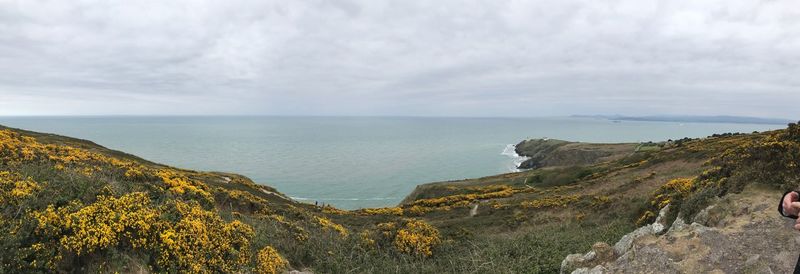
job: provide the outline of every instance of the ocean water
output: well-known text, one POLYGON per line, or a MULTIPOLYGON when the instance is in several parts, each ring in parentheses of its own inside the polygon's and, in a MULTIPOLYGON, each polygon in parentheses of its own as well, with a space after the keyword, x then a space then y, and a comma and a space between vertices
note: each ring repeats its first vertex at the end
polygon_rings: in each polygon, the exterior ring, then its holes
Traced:
POLYGON ((257 183, 269 185, 296 199, 312 203, 316 201, 347 209, 395 205, 419 184, 440 181, 479 177, 514 171, 519 160, 513 152, 513 145, 524 139, 544 137, 587 142, 625 142, 658 141, 688 137, 704 137, 714 133, 759 131, 782 128, 782 125, 642 122, 614 122, 601 119, 579 118, 411 118, 389 117, 0 117, 0 125, 64 135, 91 140, 106 147, 131 153, 152 161, 187 169, 234 172, 250 177, 257 183))

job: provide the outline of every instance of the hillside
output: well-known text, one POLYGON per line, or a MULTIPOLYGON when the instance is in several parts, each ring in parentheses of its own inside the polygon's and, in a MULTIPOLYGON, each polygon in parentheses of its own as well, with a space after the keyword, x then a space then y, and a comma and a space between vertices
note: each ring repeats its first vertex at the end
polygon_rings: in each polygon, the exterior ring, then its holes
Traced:
MULTIPOLYGON (((749 198, 771 205, 786 187, 793 186, 800 173, 800 127, 792 124, 789 129, 755 134, 726 134, 716 137, 655 144, 643 150, 639 144, 579 145, 589 150, 592 157, 558 157, 542 152, 543 159, 592 159, 585 161, 550 162, 549 167, 474 179, 420 185, 397 207, 348 211, 294 202, 276 190, 236 174, 186 170, 154 163, 83 140, 0 127, 0 227, 1 233, 0 272, 238 272, 277 273, 294 270, 328 273, 430 273, 455 272, 544 273, 560 272, 566 255, 590 251, 597 242, 615 243, 639 227, 649 227, 661 210, 665 212, 659 222, 670 228, 675 220, 693 220, 698 224, 679 226, 665 235, 654 234, 636 238, 626 250, 599 259, 582 261, 565 270, 602 267, 608 271, 639 271, 637 257, 624 256, 629 250, 663 250, 686 264, 672 266, 677 272, 692 272, 698 265, 710 264, 709 270, 733 271, 767 266, 774 271, 785 270, 785 259, 771 259, 766 252, 742 268, 726 268, 727 259, 699 260, 683 240, 688 227, 739 224, 725 227, 755 227, 776 233, 743 234, 743 230, 696 236, 698 242, 735 243, 732 237, 750 237, 749 249, 756 250, 787 235, 788 228, 771 228, 780 218, 758 205, 730 214, 728 207, 714 206, 725 202, 741 208, 749 198)), ((560 141, 554 150, 576 144, 560 141)), ((517 149, 527 149, 524 141, 517 149)), ((792 260, 796 254, 782 255, 792 260)))

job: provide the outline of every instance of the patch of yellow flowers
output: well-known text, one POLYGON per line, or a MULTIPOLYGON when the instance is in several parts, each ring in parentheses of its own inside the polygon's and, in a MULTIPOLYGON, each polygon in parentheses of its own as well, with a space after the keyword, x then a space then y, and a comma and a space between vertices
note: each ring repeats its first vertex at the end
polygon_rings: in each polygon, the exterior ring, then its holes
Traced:
POLYGON ((366 208, 358 210, 357 212, 362 214, 365 215, 391 215, 402 216, 404 212, 403 208, 397 207, 386 207, 384 208, 366 208))
POLYGON ((250 239, 254 236, 254 231, 250 226, 235 220, 229 223, 224 222, 216 213, 205 210, 197 204, 189 204, 179 201, 174 204, 175 211, 180 219, 159 232, 160 250, 159 264, 169 269, 187 269, 193 272, 234 272, 238 266, 248 263, 249 258, 250 239))
POLYGON ((6 171, 0 171, 0 205, 15 204, 19 202, 22 199, 32 194, 37 191, 41 190, 40 186, 30 178, 24 178, 19 174, 6 171))
POLYGON ((426 257, 433 255, 433 251, 441 242, 439 231, 433 226, 423 221, 414 219, 403 219, 400 224, 394 222, 382 223, 377 225, 377 229, 381 232, 377 241, 371 240, 369 232, 362 232, 362 243, 376 244, 379 246, 390 244, 396 250, 403 253, 415 256, 426 257))
POLYGON ((260 250, 257 255, 258 267, 256 272, 263 274, 275 274, 279 273, 287 268, 288 263, 272 246, 267 246, 260 250))
POLYGON ((86 176, 92 176, 96 172, 104 170, 100 166, 105 166, 121 171, 127 179, 159 179, 163 181, 167 189, 177 194, 191 193, 199 195, 208 200, 212 199, 207 186, 200 182, 190 179, 184 172, 169 168, 157 168, 145 166, 136 161, 108 156, 104 154, 66 145, 42 144, 34 138, 6 129, 0 131, 0 159, 5 163, 12 165, 24 162, 41 160, 51 162, 56 170, 71 169, 86 176))
POLYGON ((657 211, 665 207, 677 199, 682 199, 689 195, 699 186, 697 177, 691 178, 676 178, 669 181, 656 190, 650 204, 651 208, 643 213, 643 215, 638 218, 636 222, 637 225, 642 225, 654 219, 657 211))
POLYGON ((319 225, 325 229, 331 229, 337 232, 343 237, 347 237, 349 234, 348 230, 341 225, 335 223, 329 219, 322 217, 314 216, 314 218, 319 224, 319 225))
POLYGON ((570 195, 566 196, 558 195, 548 197, 534 200, 526 201, 522 202, 521 205, 522 207, 527 208, 537 209, 542 208, 555 207, 559 206, 563 207, 580 200, 581 196, 579 195, 570 195))
MULTIPOLYGON (((488 186, 481 189, 487 192, 464 194, 459 194, 435 198, 416 200, 410 205, 414 206, 414 205, 426 207, 458 206, 464 206, 478 200, 509 197, 515 194, 516 192, 511 186, 503 185, 498 185, 494 186, 488 186)), ((472 190, 479 190, 476 188, 472 190)))
POLYGON ((398 250, 404 253, 427 257, 432 255, 432 248, 441 242, 438 230, 432 226, 422 221, 416 220, 411 220, 406 222, 403 228, 398 230, 393 243, 398 250))
POLYGON ((179 194, 183 194, 187 192, 194 194, 198 194, 208 200, 212 200, 211 195, 206 189, 207 187, 205 184, 189 178, 184 174, 168 169, 161 169, 156 172, 156 175, 161 178, 170 191, 179 194))
MULTIPOLYGON (((147 194, 143 192, 134 192, 119 197, 99 196, 96 202, 86 206, 74 202, 64 207, 55 208, 52 204, 44 210, 32 212, 30 216, 37 221, 36 233, 43 239, 54 239, 65 251, 72 252, 78 256, 114 247, 149 250, 158 255, 156 265, 165 271, 184 270, 195 273, 228 272, 237 272, 250 261, 250 241, 254 236, 254 231, 250 226, 239 221, 225 222, 214 212, 206 210, 196 203, 187 203, 180 201, 171 202, 161 207, 153 207, 147 194)), ((44 246, 57 247, 45 242, 44 246)))

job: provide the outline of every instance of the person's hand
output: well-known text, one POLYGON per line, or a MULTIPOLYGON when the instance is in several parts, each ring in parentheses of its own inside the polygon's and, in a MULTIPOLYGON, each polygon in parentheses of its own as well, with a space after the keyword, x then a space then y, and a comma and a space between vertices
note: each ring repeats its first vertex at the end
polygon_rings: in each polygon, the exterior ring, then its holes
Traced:
POLYGON ((799 230, 800 232, 800 219, 799 217, 796 221, 796 223, 794 225, 794 229, 799 230))
MULTIPOLYGON (((792 191, 786 194, 783 198, 782 205, 783 209, 783 213, 789 216, 798 216, 798 213, 800 213, 800 193, 792 191)), ((795 229, 800 230, 800 218, 798 218, 798 222, 794 225, 795 229)))

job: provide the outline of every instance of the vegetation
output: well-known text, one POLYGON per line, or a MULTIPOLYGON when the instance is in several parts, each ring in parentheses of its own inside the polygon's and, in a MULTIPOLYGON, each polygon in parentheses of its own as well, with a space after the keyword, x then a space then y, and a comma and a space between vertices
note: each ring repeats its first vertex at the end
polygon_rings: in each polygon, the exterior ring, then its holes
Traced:
POLYGON ((208 272, 279 273, 292 269, 337 273, 408 273, 475 272, 554 273, 566 254, 585 252, 596 241, 614 242, 637 226, 652 221, 659 209, 670 204, 683 216, 694 216, 718 196, 740 191, 747 183, 785 189, 800 179, 800 126, 792 123, 786 130, 749 134, 724 134, 702 139, 683 139, 675 142, 615 145, 632 149, 623 155, 587 165, 539 169, 475 179, 422 185, 399 206, 349 211, 294 202, 268 186, 259 185, 240 175, 185 170, 153 163, 82 140, 0 127, 0 256, 0 272, 208 272))

